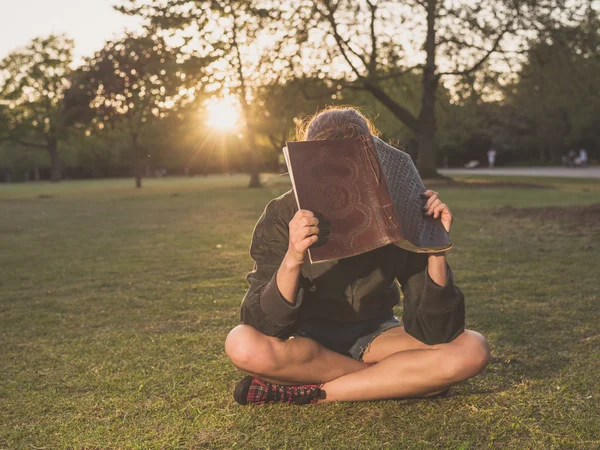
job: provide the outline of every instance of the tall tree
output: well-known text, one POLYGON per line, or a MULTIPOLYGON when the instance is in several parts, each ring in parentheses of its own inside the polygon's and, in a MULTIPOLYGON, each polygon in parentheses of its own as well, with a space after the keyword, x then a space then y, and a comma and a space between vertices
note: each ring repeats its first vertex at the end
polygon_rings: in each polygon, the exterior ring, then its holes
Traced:
POLYGON ((63 35, 52 35, 45 38, 37 38, 25 47, 10 54, 0 62, 0 100, 4 105, 5 129, 4 138, 9 139, 23 146, 41 149, 48 152, 51 163, 51 181, 59 181, 62 177, 62 166, 59 154, 59 142, 66 137, 66 129, 63 105, 64 93, 69 86, 70 67, 74 42, 63 35))
POLYGON ((260 164, 257 143, 257 116, 253 113, 254 91, 257 86, 270 82, 276 82, 283 72, 285 61, 289 61, 292 50, 282 48, 283 40, 277 37, 288 30, 277 29, 276 19, 284 21, 291 16, 291 12, 274 11, 272 3, 269 8, 261 0, 177 0, 150 0, 146 3, 135 0, 123 0, 123 5, 116 9, 126 14, 140 16, 146 19, 147 27, 154 32, 159 31, 176 36, 190 36, 190 46, 196 46, 215 56, 219 56, 219 62, 212 67, 208 80, 219 95, 235 95, 241 107, 243 123, 243 138, 250 151, 250 178, 249 187, 260 187, 259 168, 260 164), (259 39, 266 34, 272 36, 268 43, 259 39), (270 51, 263 51, 266 47, 270 51))
POLYGON ((486 66, 492 56, 503 50, 506 36, 515 34, 521 26, 527 5, 509 1, 483 0, 479 2, 431 0, 409 0, 405 2, 377 0, 352 1, 348 0, 311 0, 306 2, 305 14, 307 26, 302 44, 313 63, 302 66, 321 77, 329 80, 335 89, 346 88, 364 90, 373 96, 395 115, 417 138, 419 154, 417 164, 422 176, 427 177, 436 176, 436 97, 438 88, 443 79, 450 77, 471 76, 486 66), (385 88, 384 80, 400 80, 409 74, 418 74, 421 79, 421 98, 416 111, 385 88))
POLYGON ((256 131, 268 141, 275 153, 280 153, 286 141, 294 139, 296 126, 308 117, 329 103, 336 100, 329 97, 317 97, 313 99, 303 94, 309 86, 313 90, 327 91, 328 89, 322 79, 315 78, 311 79, 298 79, 267 84, 258 87, 254 90, 253 115, 256 119, 256 131))
POLYGON ((129 137, 130 161, 133 167, 137 188, 141 187, 152 140, 151 131, 157 122, 174 112, 182 105, 193 100, 201 92, 199 79, 207 62, 213 59, 181 53, 180 49, 169 46, 162 37, 156 35, 140 36, 129 35, 122 39, 107 42, 103 49, 87 60, 74 76, 73 86, 67 95, 67 106, 73 117, 90 125, 90 130, 98 131, 108 127, 119 128, 129 137))
POLYGON ((581 146, 596 147, 600 146, 600 48, 600 20, 597 12, 590 7, 584 20, 575 26, 554 26, 542 33, 539 40, 532 43, 527 54, 527 59, 519 73, 519 78, 507 87, 503 119, 504 138, 511 147, 536 150, 543 162, 549 158, 553 163, 560 163, 564 154, 581 146))

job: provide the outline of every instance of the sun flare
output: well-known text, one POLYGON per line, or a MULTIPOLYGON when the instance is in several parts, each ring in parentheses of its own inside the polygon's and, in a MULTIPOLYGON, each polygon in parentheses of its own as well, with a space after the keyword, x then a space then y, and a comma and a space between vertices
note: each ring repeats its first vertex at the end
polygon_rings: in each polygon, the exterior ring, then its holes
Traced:
POLYGON ((239 126, 240 118, 240 109, 236 102, 231 98, 226 98, 222 99, 215 99, 208 102, 206 108, 208 115, 206 123, 209 126, 224 131, 230 131, 239 126))

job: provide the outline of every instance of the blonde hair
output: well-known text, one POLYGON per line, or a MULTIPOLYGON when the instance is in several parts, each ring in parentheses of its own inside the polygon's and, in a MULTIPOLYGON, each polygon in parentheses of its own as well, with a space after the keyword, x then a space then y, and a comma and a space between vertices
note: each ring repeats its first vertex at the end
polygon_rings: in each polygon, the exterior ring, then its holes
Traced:
POLYGON ((379 132, 372 122, 360 112, 357 108, 350 106, 330 106, 320 111, 311 117, 308 117, 297 126, 296 135, 296 140, 320 140, 349 139, 364 134, 368 134, 379 135, 379 132))

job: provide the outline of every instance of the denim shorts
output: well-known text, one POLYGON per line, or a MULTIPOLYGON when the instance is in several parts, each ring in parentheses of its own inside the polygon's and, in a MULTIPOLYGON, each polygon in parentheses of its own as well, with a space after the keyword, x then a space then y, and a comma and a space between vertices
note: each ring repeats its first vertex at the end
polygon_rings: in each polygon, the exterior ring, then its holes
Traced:
POLYGON ((403 325, 395 316, 388 319, 377 319, 352 323, 342 326, 331 327, 319 326, 303 325, 291 335, 291 337, 298 336, 313 339, 325 347, 331 350, 361 361, 364 352, 378 335, 392 328, 403 325))

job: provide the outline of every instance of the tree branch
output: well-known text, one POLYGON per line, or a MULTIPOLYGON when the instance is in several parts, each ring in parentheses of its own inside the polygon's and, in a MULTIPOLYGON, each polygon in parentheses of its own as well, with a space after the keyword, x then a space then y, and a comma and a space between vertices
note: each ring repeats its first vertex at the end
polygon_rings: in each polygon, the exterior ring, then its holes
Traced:
POLYGON ((407 109, 402 106, 394 100, 377 85, 366 80, 362 85, 362 87, 359 86, 355 89, 361 89, 369 92, 386 107, 400 120, 410 129, 415 132, 418 132, 419 126, 418 119, 407 109))
POLYGON ((473 44, 469 44, 463 40, 457 38, 453 36, 452 37, 441 39, 440 40, 436 42, 436 47, 446 44, 450 43, 455 44, 461 49, 465 47, 473 48, 482 51, 483 51, 487 50, 483 47, 478 46, 473 44))
POLYGON ((234 8, 232 11, 232 16, 233 20, 231 28, 232 38, 232 45, 235 50, 235 58, 237 62, 235 66, 235 70, 237 73, 240 86, 240 93, 238 97, 242 107, 244 115, 244 118, 247 122, 250 118, 248 116, 248 108, 249 108, 247 96, 246 81, 243 70, 243 64, 239 46, 237 32, 238 34, 237 16, 234 8))
POLYGON ((402 76, 415 70, 415 69, 422 68, 422 64, 417 64, 417 65, 410 67, 404 69, 399 71, 392 71, 384 75, 372 78, 373 80, 377 81, 381 81, 396 78, 402 77, 402 76))
POLYGON ((368 66, 368 75, 371 76, 376 71, 377 65, 377 39, 375 31, 375 20, 377 5, 373 4, 371 1, 367 0, 367 3, 370 9, 370 23, 371 45, 371 53, 368 66))
POLYGON ((467 75, 475 71, 480 68, 483 64, 497 49, 499 45, 501 40, 508 31, 510 29, 507 27, 498 35, 493 44, 490 50, 487 51, 485 55, 470 68, 462 71, 442 72, 438 73, 438 77, 446 75, 467 75))
MULTIPOLYGON (((346 48, 356 56, 366 65, 364 59, 354 51, 349 45, 341 36, 338 31, 334 16, 333 17, 334 10, 332 9, 330 0, 324 0, 323 2, 327 9, 327 14, 324 14, 331 26, 334 38, 343 57, 349 65, 351 69, 354 73, 359 79, 364 78, 352 62, 347 53, 346 48)), ((316 5, 317 9, 319 9, 318 5, 319 3, 317 0, 316 5)))

